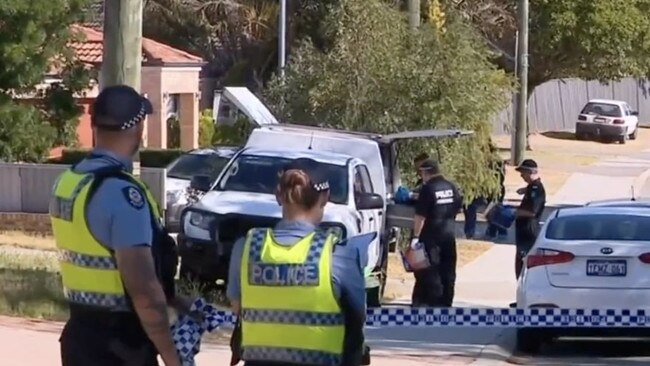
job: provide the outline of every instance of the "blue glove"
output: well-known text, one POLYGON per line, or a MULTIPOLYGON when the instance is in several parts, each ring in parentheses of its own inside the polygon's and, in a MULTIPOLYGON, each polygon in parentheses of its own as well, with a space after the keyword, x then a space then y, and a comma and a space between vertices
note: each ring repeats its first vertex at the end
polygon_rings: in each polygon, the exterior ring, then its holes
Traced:
POLYGON ((410 192, 408 188, 401 186, 397 189, 397 190, 394 196, 394 199, 396 203, 406 203, 410 201, 410 192))

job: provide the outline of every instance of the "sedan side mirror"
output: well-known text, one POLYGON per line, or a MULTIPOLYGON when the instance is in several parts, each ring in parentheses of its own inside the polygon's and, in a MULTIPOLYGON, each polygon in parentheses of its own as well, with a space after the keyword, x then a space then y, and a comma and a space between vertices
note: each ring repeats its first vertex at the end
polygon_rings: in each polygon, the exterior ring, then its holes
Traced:
POLYGON ((631 114, 633 116, 638 116, 639 114, 639 112, 637 111, 632 111, 631 114))
POLYGON ((384 209, 384 200, 380 195, 372 193, 357 193, 355 199, 356 205, 358 210, 384 209))
POLYGON ((190 188, 194 189, 199 191, 206 192, 210 190, 212 184, 211 180, 209 176, 201 175, 197 175, 192 177, 192 179, 190 183, 190 188))

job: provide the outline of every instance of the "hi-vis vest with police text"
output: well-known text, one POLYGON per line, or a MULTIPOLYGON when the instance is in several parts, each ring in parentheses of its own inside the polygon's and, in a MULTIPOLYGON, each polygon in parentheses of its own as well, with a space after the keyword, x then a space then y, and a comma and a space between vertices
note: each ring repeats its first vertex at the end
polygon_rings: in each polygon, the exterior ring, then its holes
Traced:
MULTIPOLYGON (((130 307, 116 263, 115 259, 110 250, 97 241, 89 230, 86 218, 86 208, 91 186, 96 176, 91 173, 77 173, 69 169, 60 176, 55 186, 49 210, 53 232, 59 254, 59 262, 63 285, 64 295, 68 302, 120 311, 129 311, 130 307)), ((137 183, 146 195, 149 204, 157 220, 161 215, 156 202, 146 185, 132 175, 130 181, 137 183)))
POLYGON ((334 294, 331 276, 331 262, 336 236, 320 230, 308 235, 292 246, 284 246, 277 244, 270 229, 252 229, 248 234, 245 244, 241 269, 241 299, 242 355, 243 361, 260 361, 318 365, 340 365, 342 355, 345 329, 343 314, 334 294))

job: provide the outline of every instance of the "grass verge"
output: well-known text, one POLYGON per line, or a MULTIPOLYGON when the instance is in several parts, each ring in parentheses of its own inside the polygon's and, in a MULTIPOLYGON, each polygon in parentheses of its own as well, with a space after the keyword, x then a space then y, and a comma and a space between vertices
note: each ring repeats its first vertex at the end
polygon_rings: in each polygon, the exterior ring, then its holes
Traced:
MULTIPOLYGON (((391 253, 389 256, 388 271, 388 279, 383 299, 388 301, 403 298, 410 298, 414 281, 414 277, 413 273, 406 272, 404 268, 399 253, 391 253)), ((467 264, 473 261, 490 249, 494 245, 491 243, 477 240, 457 239, 457 271, 467 264)))
MULTIPOLYGON (((67 319, 67 306, 62 296, 61 281, 54 252, 55 246, 52 237, 14 232, 0 232, 0 297, 0 314, 21 317, 62 321, 67 319)), ((410 294, 413 274, 405 271, 398 254, 390 254, 388 270, 390 280, 386 290, 386 299, 394 299, 410 294)), ((458 239, 458 269, 472 261, 491 248, 492 244, 481 241, 458 239)), ((200 289, 192 284, 179 284, 179 292, 192 296, 200 294, 200 289)), ((210 301, 223 304, 225 300, 221 295, 215 295, 210 301)), ((209 337, 216 340, 224 338, 219 333, 209 337)))
POLYGON ((57 271, 56 257, 51 253, 22 250, 0 250, 0 310, 0 314, 30 318, 54 320, 65 320, 67 316, 67 306, 62 295, 60 276, 57 271))

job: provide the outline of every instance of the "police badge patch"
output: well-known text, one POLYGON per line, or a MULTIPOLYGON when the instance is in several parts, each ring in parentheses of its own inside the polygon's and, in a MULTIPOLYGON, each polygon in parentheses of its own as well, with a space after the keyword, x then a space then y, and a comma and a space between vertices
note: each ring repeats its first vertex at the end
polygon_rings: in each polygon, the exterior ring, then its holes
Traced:
POLYGON ((123 194, 124 194, 127 201, 131 206, 137 209, 143 209, 145 201, 143 195, 139 190, 134 187, 130 186, 131 187, 126 187, 122 189, 123 194))

